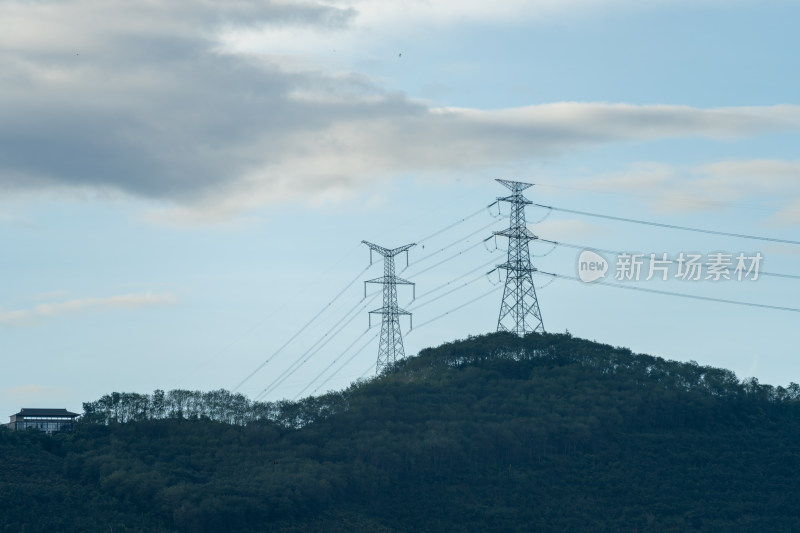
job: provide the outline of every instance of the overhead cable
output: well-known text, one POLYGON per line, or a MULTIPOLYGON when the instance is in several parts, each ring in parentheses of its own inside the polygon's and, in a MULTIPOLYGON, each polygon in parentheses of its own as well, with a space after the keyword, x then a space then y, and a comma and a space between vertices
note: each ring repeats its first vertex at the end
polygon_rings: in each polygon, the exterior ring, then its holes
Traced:
POLYGON ((434 288, 417 297, 415 300, 416 301, 426 298, 442 289, 443 289, 460 280, 480 270, 484 269, 488 266, 496 262, 498 258, 492 258, 487 262, 457 277, 450 280, 445 283, 434 288))
POLYGON ((363 331, 361 335, 359 336, 347 347, 338 355, 333 360, 330 364, 326 367, 313 379, 295 396, 294 401, 301 397, 303 393, 307 390, 338 361, 357 343, 369 332, 369 329, 363 331))
POLYGON ((478 210, 467 216, 439 230, 416 241, 418 243, 425 242, 434 237, 439 235, 468 220, 474 217, 483 212, 484 208, 483 207, 478 210))
MULTIPOLYGON (((340 367, 329 376, 319 385, 315 388, 313 392, 315 393, 324 386, 353 360, 357 356, 368 346, 377 338, 380 332, 378 332, 374 335, 345 361, 340 366, 340 367)), ((370 367, 368 371, 375 367, 377 363, 373 363, 370 367)), ((360 377, 363 378, 366 373, 360 377)))
POLYGON ((334 303, 357 281, 361 278, 364 273, 372 266, 368 265, 342 289, 336 295, 333 299, 326 304, 304 325, 288 340, 265 360, 254 370, 236 385, 232 390, 232 393, 236 391, 245 383, 263 368, 276 356, 280 353, 293 341, 334 303))
MULTIPOLYGON (((557 247, 564 247, 581 250, 589 250, 604 253, 615 255, 621 255, 623 252, 613 250, 603 249, 585 245, 543 239, 539 239, 539 241, 552 244, 557 247)), ((757 273, 761 276, 767 276, 784 278, 789 279, 796 279, 800 280, 800 275, 787 274, 783 273, 776 273, 764 271, 760 271, 757 273)))
MULTIPOLYGON (((788 307, 734 300, 725 299, 664 290, 654 289, 631 285, 627 285, 598 281, 588 283, 588 284, 637 291, 700 300, 729 304, 792 312, 800 312, 800 308, 788 307)), ((587 284, 577 277, 548 272, 537 270, 533 274, 540 274, 568 280, 577 281, 587 284)))
POLYGON ((497 291, 496 287, 491 289, 491 290, 460 305, 427 321, 422 323, 408 333, 412 331, 416 331, 423 327, 444 317, 469 305, 479 300, 484 298, 497 291))
POLYGON ((358 311, 362 310, 368 306, 380 293, 376 292, 370 298, 361 300, 352 308, 321 337, 296 360, 276 378, 264 389, 260 392, 256 399, 262 398, 270 394, 301 367, 356 318, 358 317, 358 311), (345 322, 335 333, 331 334, 342 322, 345 322))
POLYGON ((417 260, 411 263, 407 268, 412 268, 416 265, 430 258, 435 256, 444 251, 464 241, 477 234, 484 232, 484 231, 497 223, 497 221, 492 221, 492 222, 465 236, 433 252, 428 254, 417 260))
POLYGON ((745 234, 735 233, 684 226, 620 217, 577 210, 562 208, 535 203, 531 204, 535 206, 546 209, 587 216, 619 221, 672 229, 731 237, 772 242, 796 245, 800 245, 800 241, 745 234))

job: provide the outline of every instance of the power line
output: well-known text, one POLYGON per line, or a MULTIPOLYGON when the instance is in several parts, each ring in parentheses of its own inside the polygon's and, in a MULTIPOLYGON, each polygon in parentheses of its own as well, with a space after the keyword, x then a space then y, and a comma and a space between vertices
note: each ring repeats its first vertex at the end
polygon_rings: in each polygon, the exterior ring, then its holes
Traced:
POLYGON ((464 241, 477 234, 482 233, 487 229, 496 224, 498 220, 495 220, 490 223, 471 233, 439 249, 417 260, 410 264, 408 268, 412 268, 416 265, 430 258, 435 256, 444 251, 464 241))
POLYGON ((787 244, 800 245, 800 241, 759 236, 704 229, 642 220, 620 217, 577 210, 562 208, 534 203, 532 205, 545 209, 547 209, 586 216, 639 224, 672 229, 724 236, 747 239, 787 244))
MULTIPOLYGON (((365 349, 371 344, 374 339, 378 337, 379 333, 376 333, 363 345, 354 353, 335 371, 319 385, 315 388, 313 392, 315 393, 324 386, 343 369, 357 356, 365 349)), ((372 370, 376 365, 376 363, 374 363, 369 366, 368 372, 372 370)), ((366 374, 365 372, 359 379, 363 378, 366 374)))
POLYGON ((485 275, 483 272, 482 274, 475 278, 458 286, 453 289, 442 294, 428 301, 418 305, 412 308, 411 311, 415 311, 432 303, 439 300, 472 284, 480 280, 484 279, 485 275))
MULTIPOLYGON (((269 363, 272 359, 278 355, 301 334, 328 308, 370 268, 371 265, 366 267, 329 302, 303 326, 288 340, 234 387, 231 391, 236 391, 269 363)), ((424 242, 447 231, 476 216, 482 213, 485 208, 481 207, 480 209, 448 225, 417 241, 418 242, 424 242)), ((459 240, 455 244, 474 234, 484 230, 484 227, 466 237, 459 240)), ((422 259, 435 255, 439 252, 435 252, 422 259)), ((253 328, 246 333, 249 333, 253 328)))
POLYGON ((776 273, 760 271, 759 274, 760 275, 778 277, 790 279, 800 279, 800 275, 796 275, 780 273, 776 273))
POLYGON ((272 360, 276 356, 280 353, 306 329, 345 292, 372 266, 368 265, 341 290, 337 293, 335 297, 324 306, 303 326, 287 341, 264 361, 254 370, 233 388, 232 392, 236 391, 272 360))
POLYGON ((354 320, 358 317, 358 313, 369 305, 380 293, 375 293, 369 299, 360 301, 354 306, 319 339, 288 367, 264 389, 258 395, 256 399, 262 398, 268 395, 280 386, 320 350, 354 320), (346 322, 332 335, 329 334, 346 320, 346 322))
POLYGON ((434 237, 439 235, 460 224, 474 217, 483 212, 483 210, 486 208, 482 207, 480 209, 465 217, 423 238, 416 241, 418 243, 425 242, 434 237))
MULTIPOLYGON (((489 291, 462 304, 423 323, 419 325, 412 331, 416 331, 423 327, 444 317, 467 306, 496 292, 497 288, 495 287, 489 291)), ((410 330, 409 334, 412 332, 410 330)))
MULTIPOLYGON (((663 201, 663 200, 678 201, 684 202, 685 197, 669 196, 662 194, 637 194, 629 192, 614 191, 583 187, 565 186, 539 182, 534 185, 542 187, 548 187, 557 189, 587 192, 591 193, 626 197, 641 198, 663 201)), ((762 206, 720 201, 719 200, 703 199, 704 202, 715 205, 729 208, 753 210, 770 211, 774 211, 773 207, 762 206)), ((796 210, 788 210, 791 212, 800 212, 796 210)))
POLYGON ((542 290, 545 288, 549 287, 552 283, 556 281, 557 278, 553 278, 543 285, 538 286, 537 289, 538 290, 542 290))
POLYGON ((263 390, 259 393, 258 398, 261 398, 269 394, 279 387, 310 359, 315 355, 329 342, 358 317, 359 313, 374 301, 380 293, 374 293, 368 300, 364 298, 349 310, 322 336, 263 390), (338 327, 333 335, 329 335, 338 327))
MULTIPOLYGON (((259 397, 268 394, 274 390, 276 388, 282 384, 285 379, 287 379, 292 375, 294 371, 304 364, 306 362, 299 363, 299 361, 307 354, 303 354, 298 361, 293 364, 292 366, 295 366, 295 368, 291 370, 291 372, 286 375, 284 379, 284 380, 274 386, 271 386, 278 380, 273 381, 273 383, 269 385, 266 389, 259 394, 259 397), (271 390, 266 390, 269 389, 271 390)), ((453 282, 454 282, 478 270, 484 268, 495 261, 495 259, 492 259, 487 263, 477 268, 472 270, 467 273, 460 276, 431 291, 430 291, 422 296, 423 298, 430 295, 432 293, 445 287, 453 282)), ((464 252, 469 250, 482 243, 479 242, 463 251, 455 254, 452 256, 436 264, 429 267, 422 271, 422 272, 426 272, 442 264, 455 258, 459 256, 464 252)), ((475 234, 485 230, 488 227, 494 224, 494 222, 488 226, 482 228, 479 230, 469 235, 468 236, 458 240, 455 244, 459 243, 457 242, 462 242, 464 239, 469 237, 475 234)), ((450 291, 444 295, 441 296, 422 305, 422 306, 427 305, 427 303, 432 303, 432 302, 452 293, 453 292, 455 292, 455 289, 454 291, 450 291)), ((281 349, 282 349, 298 336, 300 332, 298 332, 293 338, 288 341, 287 342, 281 349)), ((474 280, 462 286, 457 288, 456 290, 458 290, 471 283, 477 280, 474 280)), ((280 379, 285 376, 283 375, 287 373, 285 370, 283 374, 277 378, 280 379)), ((267 361, 260 367, 255 372, 254 370, 253 374, 262 368, 267 361)), ((314 348, 315 345, 316 347, 316 342, 309 350, 309 351, 314 348)), ((376 295, 373 296, 370 301, 374 300, 375 296, 377 296, 377 292, 376 295)), ((349 287, 354 282, 352 282, 345 288, 349 288, 349 287)), ((349 310, 345 315, 349 314, 352 310, 352 308, 350 312, 349 310)), ((424 258, 423 259, 423 260, 431 256, 429 255, 424 258)), ((434 252, 434 253, 430 255, 433 255, 440 252, 434 252)), ((360 303, 355 305, 357 308, 360 303)), ((316 354, 316 352, 313 353, 312 356, 316 354)), ((322 348, 322 346, 321 345, 318 349, 322 348)), ((290 370, 293 367, 289 366, 290 370)), ((421 307, 420 305, 416 308, 421 307)), ((417 262, 417 263, 421 261, 422 260, 418 261, 417 262)), ((321 314, 320 312, 317 316, 321 314)), ((323 339, 319 339, 321 340, 317 342, 319 342, 323 339)), ((449 226, 452 227, 453 225, 449 226)), ((444 249, 445 248, 441 249, 444 250, 444 249)), ((324 334, 327 335, 327 334, 328 333, 324 334)), ((482 208, 481 211, 483 210, 482 208)))
POLYGON ((460 280, 480 270, 484 269, 488 266, 496 262, 496 258, 492 258, 487 262, 437 287, 433 289, 428 291, 422 295, 416 298, 416 300, 424 299, 428 297, 432 294, 450 285, 455 282, 460 280))
POLYGON ((450 256, 449 257, 422 270, 413 274, 414 276, 418 276, 431 270, 462 255, 466 252, 471 250, 479 246, 483 245, 483 240, 476 243, 450 256))
POLYGON ((371 372, 375 365, 376 364, 371 364, 367 369, 358 379, 364 379, 364 378, 367 374, 371 372))
MULTIPOLYGON (((625 285, 600 281, 595 281, 588 284, 650 293, 680 297, 699 300, 753 307, 792 312, 800 312, 800 308, 786 307, 764 304, 696 295, 678 292, 647 288, 630 285, 625 285)), ((536 273, 562 279, 567 279, 573 281, 578 281, 587 284, 576 277, 553 273, 545 272, 540 270, 535 272, 536 273)))
MULTIPOLYGON (((551 244, 557 247, 563 247, 582 250, 590 250, 615 255, 621 255, 623 252, 612 250, 598 248, 590 246, 543 239, 540 238, 539 241, 551 244)), ((800 275, 796 275, 781 273, 777 273, 762 271, 758 271, 759 276, 767 276, 784 278, 789 279, 796 279, 800 280, 800 275)))
MULTIPOLYGON (((332 300, 327 304, 310 320, 275 352, 244 379, 233 389, 235 391, 262 369, 271 360, 281 352, 299 336, 304 331, 354 283, 369 267, 368 266, 353 280, 332 300)), ((426 241, 443 233, 469 220, 482 213, 484 209, 482 206, 480 209, 442 228, 419 240, 418 242, 426 241)), ((415 262, 412 266, 456 245, 474 235, 481 232, 495 224, 496 220, 491 223, 448 245, 430 254, 415 262)), ((296 367, 284 378, 290 377, 292 372, 303 365, 305 361, 300 362, 305 354, 288 368, 296 367)), ((464 253, 461 252, 451 257, 428 268, 422 271, 426 272, 464 253)), ((282 381, 275 386, 269 385, 259 396, 269 393, 282 383, 282 381)), ((316 352, 310 355, 313 356, 316 352)))
MULTIPOLYGON (((298 337, 316 320, 348 289, 370 268, 367 266, 342 290, 288 340, 254 370, 249 374, 232 389, 233 391, 237 390, 254 376, 298 337)), ((480 209, 418 240, 417 242, 425 242, 473 218, 482 213, 485 208, 481 207, 480 209)), ((484 230, 496 222, 494 222, 449 245, 423 258, 415 263, 419 262, 435 255, 484 230)))
POLYGON ((307 390, 323 375, 345 354, 368 333, 370 329, 367 329, 359 336, 347 347, 326 367, 312 380, 295 396, 294 400, 297 400, 307 390))

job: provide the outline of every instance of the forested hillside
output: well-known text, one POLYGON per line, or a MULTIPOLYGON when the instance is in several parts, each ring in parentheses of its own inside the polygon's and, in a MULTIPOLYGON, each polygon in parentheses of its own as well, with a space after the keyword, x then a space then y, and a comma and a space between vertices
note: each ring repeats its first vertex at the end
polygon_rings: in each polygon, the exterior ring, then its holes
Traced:
POLYGON ((229 392, 156 391, 152 394, 113 393, 83 405, 85 413, 74 434, 53 436, 0 430, 0 524, 4 531, 585 531, 715 531, 790 532, 800 528, 800 386, 765 386, 752 379, 740 382, 731 371, 669 361, 562 335, 530 335, 523 340, 509 334, 490 334, 425 350, 375 379, 356 383, 347 390, 297 402, 259 403, 229 392))

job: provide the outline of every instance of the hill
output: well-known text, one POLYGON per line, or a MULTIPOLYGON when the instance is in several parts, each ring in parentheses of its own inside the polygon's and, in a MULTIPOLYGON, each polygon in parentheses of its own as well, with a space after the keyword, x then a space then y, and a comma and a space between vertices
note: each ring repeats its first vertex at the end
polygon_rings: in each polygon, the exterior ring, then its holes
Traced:
POLYGON ((530 335, 523 339, 499 333, 448 343, 403 361, 376 379, 356 383, 346 390, 296 402, 254 403, 226 392, 156 391, 153 395, 113 394, 84 405, 85 414, 75 434, 50 436, 0 430, 0 523, 3 531, 554 531, 595 532, 717 531, 790 532, 800 528, 800 485, 800 386, 774 387, 750 379, 740 383, 731 371, 665 360, 563 335, 530 335))

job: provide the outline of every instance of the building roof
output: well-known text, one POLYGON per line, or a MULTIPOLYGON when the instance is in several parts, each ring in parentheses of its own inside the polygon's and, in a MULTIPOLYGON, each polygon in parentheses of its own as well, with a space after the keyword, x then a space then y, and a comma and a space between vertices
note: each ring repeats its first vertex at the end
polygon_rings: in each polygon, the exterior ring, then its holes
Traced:
POLYGON ((11 416, 24 417, 30 417, 34 416, 43 417, 76 417, 80 414, 67 411, 66 409, 48 408, 22 408, 20 412, 11 416))

